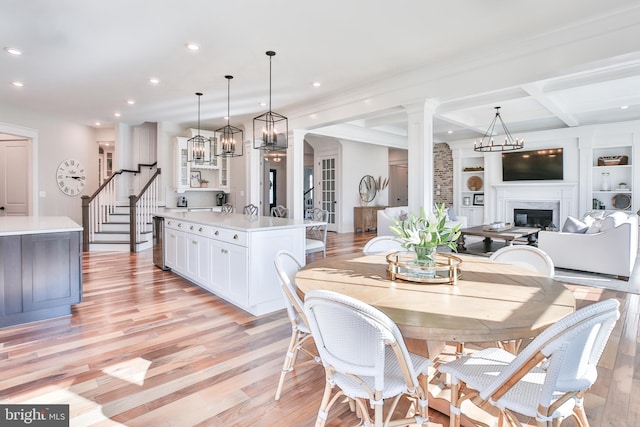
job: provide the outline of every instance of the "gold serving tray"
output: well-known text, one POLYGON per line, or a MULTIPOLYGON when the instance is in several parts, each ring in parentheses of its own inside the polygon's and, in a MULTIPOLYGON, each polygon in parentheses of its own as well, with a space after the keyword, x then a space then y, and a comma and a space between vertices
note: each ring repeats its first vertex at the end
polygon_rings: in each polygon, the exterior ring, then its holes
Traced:
POLYGON ((407 251, 399 251, 387 255, 386 259, 389 265, 388 270, 392 281, 399 279, 413 282, 429 284, 446 284, 457 285, 457 281, 461 274, 459 267, 462 262, 461 258, 452 255, 436 253, 436 266, 426 266, 417 264, 416 259, 416 253, 407 251))

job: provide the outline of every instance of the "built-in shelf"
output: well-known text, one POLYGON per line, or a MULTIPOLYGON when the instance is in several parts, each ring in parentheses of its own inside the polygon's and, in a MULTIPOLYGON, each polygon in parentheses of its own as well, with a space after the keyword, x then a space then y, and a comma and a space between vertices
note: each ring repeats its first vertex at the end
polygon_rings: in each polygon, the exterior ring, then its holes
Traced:
MULTIPOLYGON (((632 146, 618 146, 616 147, 602 147, 593 149, 592 171, 592 186, 591 190, 592 198, 592 208, 596 209, 615 210, 625 210, 614 205, 614 199, 617 194, 624 194, 630 197, 632 192, 631 186, 633 177, 632 150, 632 146), (603 159, 608 158, 617 158, 622 157, 620 164, 603 165, 603 159), (619 186, 623 181, 626 185, 626 188, 620 190, 619 186)), ((631 207, 625 209, 630 211, 631 207)))
POLYGON ((484 220, 484 193, 485 185, 484 162, 484 157, 473 157, 463 159, 460 174, 460 186, 459 215, 467 217, 468 226, 481 225, 484 220))

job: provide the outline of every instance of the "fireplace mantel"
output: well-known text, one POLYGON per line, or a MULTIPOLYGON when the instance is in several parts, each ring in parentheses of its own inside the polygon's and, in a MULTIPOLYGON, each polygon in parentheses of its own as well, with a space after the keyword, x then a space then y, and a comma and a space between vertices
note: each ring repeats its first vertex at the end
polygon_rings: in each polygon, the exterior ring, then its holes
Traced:
POLYGON ((578 194, 579 188, 578 183, 530 182, 519 182, 517 183, 503 183, 492 185, 492 189, 495 193, 495 214, 497 221, 513 222, 513 209, 522 206, 535 208, 537 204, 539 209, 554 209, 554 221, 556 225, 563 223, 568 215, 577 216, 578 208, 578 194))

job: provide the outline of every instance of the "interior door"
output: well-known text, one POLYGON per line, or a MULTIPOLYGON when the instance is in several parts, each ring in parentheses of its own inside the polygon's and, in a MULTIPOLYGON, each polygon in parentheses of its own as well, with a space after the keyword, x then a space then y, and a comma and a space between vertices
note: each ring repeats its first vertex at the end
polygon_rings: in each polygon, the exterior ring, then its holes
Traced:
POLYGON ((389 206, 395 207, 400 206, 408 206, 408 169, 407 165, 390 165, 389 194, 389 206))
POLYGON ((316 180, 316 188, 319 189, 319 196, 317 198, 316 206, 329 212, 328 219, 328 226, 327 230, 332 231, 337 231, 337 202, 338 198, 337 189, 337 160, 335 155, 329 155, 327 156, 319 156, 318 166, 319 170, 316 180))
POLYGON ((13 216, 28 215, 29 209, 28 202, 29 198, 28 183, 28 151, 27 140, 2 140, 0 143, 0 216, 13 216))

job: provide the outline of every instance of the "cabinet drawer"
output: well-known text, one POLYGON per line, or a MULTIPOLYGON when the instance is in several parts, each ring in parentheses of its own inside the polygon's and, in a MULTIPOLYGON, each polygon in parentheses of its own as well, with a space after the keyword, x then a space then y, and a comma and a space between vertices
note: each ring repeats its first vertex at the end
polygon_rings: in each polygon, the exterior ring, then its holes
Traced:
POLYGON ((184 231, 194 234, 209 237, 210 235, 210 227, 201 224, 191 223, 185 223, 184 226, 184 231))
POLYGON ((166 219, 165 222, 165 227, 169 229, 177 230, 182 231, 186 231, 188 223, 184 221, 173 219, 166 219))
POLYGON ((215 227, 211 227, 211 237, 218 240, 239 245, 243 246, 247 246, 248 239, 247 237, 247 233, 239 231, 215 227))

